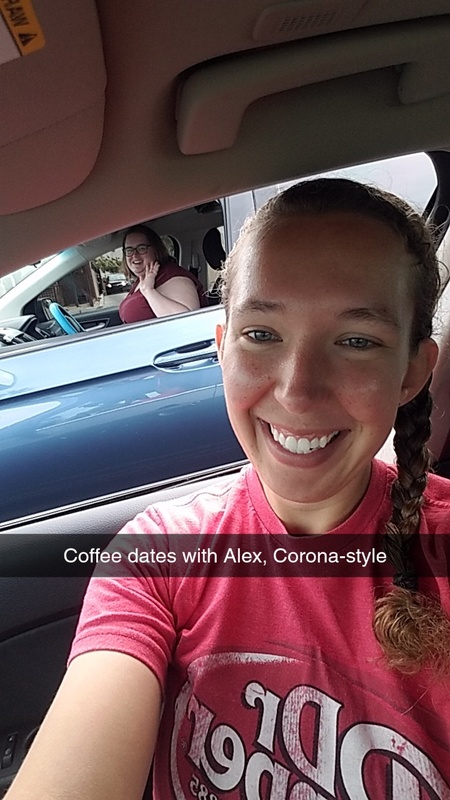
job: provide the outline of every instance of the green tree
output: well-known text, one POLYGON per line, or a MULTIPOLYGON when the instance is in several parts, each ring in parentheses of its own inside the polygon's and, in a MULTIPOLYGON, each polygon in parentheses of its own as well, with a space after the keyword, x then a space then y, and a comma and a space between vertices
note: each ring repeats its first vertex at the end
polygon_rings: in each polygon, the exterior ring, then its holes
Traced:
POLYGON ((113 273, 122 271, 122 263, 121 258, 113 253, 106 253, 94 259, 93 264, 94 268, 98 269, 105 273, 113 273))

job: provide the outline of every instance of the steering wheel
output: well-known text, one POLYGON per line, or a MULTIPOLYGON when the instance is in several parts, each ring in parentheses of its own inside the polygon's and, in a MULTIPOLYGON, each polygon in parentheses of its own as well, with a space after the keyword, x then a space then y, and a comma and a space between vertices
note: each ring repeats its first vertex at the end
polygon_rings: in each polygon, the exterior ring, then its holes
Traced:
POLYGON ((72 334, 85 331, 86 329, 77 321, 75 317, 71 314, 61 305, 55 302, 51 302, 48 306, 48 310, 51 316, 66 334, 72 334))

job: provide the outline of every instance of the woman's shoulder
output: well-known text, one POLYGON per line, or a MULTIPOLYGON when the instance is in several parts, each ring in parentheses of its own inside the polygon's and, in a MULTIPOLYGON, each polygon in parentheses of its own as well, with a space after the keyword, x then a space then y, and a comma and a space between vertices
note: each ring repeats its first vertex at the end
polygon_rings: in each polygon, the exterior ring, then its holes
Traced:
POLYGON ((197 291, 199 298, 201 307, 208 305, 205 295, 205 291, 203 286, 199 279, 191 272, 175 262, 168 262, 159 269, 155 285, 157 288, 162 286, 170 280, 179 277, 189 279, 194 285, 197 291))
POLYGON ((155 283, 160 285, 175 277, 185 277, 195 281, 195 276, 186 269, 175 262, 167 262, 160 267, 155 283))
MULTIPOLYGON (((441 534, 450 533, 450 480, 430 472, 427 477, 427 483, 423 495, 423 503, 421 509, 423 524, 423 528, 422 533, 432 533, 441 534)), ((397 472, 395 468, 395 477, 397 472)))
MULTIPOLYGON (((425 494, 438 498, 441 497, 446 498, 450 498, 450 479, 435 474, 434 472, 430 471, 427 478, 427 486, 425 494)), ((390 484, 398 477, 398 470, 396 465, 379 459, 375 458, 373 462, 377 474, 386 478, 390 484)))
POLYGON ((450 518, 450 479, 431 473, 428 475, 427 486, 424 494, 427 505, 441 506, 447 509, 450 518))
MULTIPOLYGON (((423 496, 423 503, 421 507, 422 525, 421 533, 450 533, 450 480, 429 472, 427 479, 427 484, 423 496)), ((387 522, 392 512, 392 502, 391 498, 392 486, 398 475, 397 466, 374 458, 372 473, 372 479, 365 500, 367 505, 370 496, 377 498, 377 503, 373 503, 379 510, 379 517, 383 522, 387 522), (377 504, 381 496, 382 502, 377 504)))

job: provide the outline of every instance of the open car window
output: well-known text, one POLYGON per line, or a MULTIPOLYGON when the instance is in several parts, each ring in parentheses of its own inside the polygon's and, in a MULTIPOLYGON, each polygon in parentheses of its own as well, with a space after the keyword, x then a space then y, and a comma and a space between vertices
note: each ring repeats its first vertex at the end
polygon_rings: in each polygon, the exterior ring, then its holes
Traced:
MULTIPOLYGON (((425 153, 417 153, 383 160, 318 174, 310 177, 333 177, 346 178, 370 184, 391 192, 401 197, 419 211, 423 212, 436 187, 437 179, 435 168, 429 156, 425 153)), ((267 200, 267 190, 255 190, 255 202, 257 209, 267 200)), ((277 185, 277 191, 282 191, 296 181, 290 181, 277 185)))
MULTIPOLYGON (((370 184, 391 192, 401 197, 422 213, 425 209, 436 188, 438 178, 435 167, 429 155, 425 153, 416 153, 320 173, 309 176, 310 178, 323 177, 335 177, 346 178, 370 184)), ((275 185, 255 189, 251 192, 241 193, 232 199, 228 198, 226 202, 230 210, 227 241, 229 249, 234 244, 238 237, 240 229, 246 217, 258 209, 272 196, 295 184, 297 180, 281 182, 275 185)))
MULTIPOLYGON (((86 314, 88 322, 96 312, 105 311, 109 328, 121 323, 116 310, 132 283, 126 276, 116 280, 116 274, 123 275, 121 244, 122 232, 92 241, 31 266, 16 271, 0 280, 0 321, 34 313, 40 322, 46 321, 42 306, 42 300, 57 302, 66 308, 82 322, 86 314)), ((255 212, 267 199, 297 181, 294 180, 252 190, 179 211, 148 222, 163 239, 170 253, 180 265, 194 273, 200 280, 205 290, 213 296, 213 302, 218 302, 216 288, 220 274, 220 260, 209 263, 205 240, 212 228, 217 231, 223 247, 223 259, 233 245, 247 216, 255 212)), ((437 175, 432 161, 426 153, 418 153, 321 173, 325 176, 345 177, 370 183, 398 194, 422 212, 426 207, 437 185, 437 175)))

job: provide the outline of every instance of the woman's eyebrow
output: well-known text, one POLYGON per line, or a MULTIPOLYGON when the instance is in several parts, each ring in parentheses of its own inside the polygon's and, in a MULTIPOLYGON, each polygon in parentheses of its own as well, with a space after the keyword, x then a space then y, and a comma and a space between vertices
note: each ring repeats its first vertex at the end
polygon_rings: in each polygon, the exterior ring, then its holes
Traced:
POLYGON ((380 323, 387 324, 395 330, 398 331, 400 328, 400 323, 397 317, 387 308, 383 306, 374 308, 364 307, 349 308, 343 311, 338 315, 339 318, 347 320, 355 320, 380 323))
POLYGON ((255 298, 250 298, 242 303, 235 304, 234 313, 241 314, 251 311, 272 312, 283 312, 287 309, 284 303, 277 301, 268 301, 255 298))
MULTIPOLYGON (((344 310, 338 314, 338 319, 363 321, 388 325, 396 331, 400 330, 400 322, 393 312, 383 305, 379 307, 359 307, 349 308, 344 310)), ((254 311, 259 312, 273 312, 284 313, 286 310, 286 305, 279 301, 264 300, 256 298, 250 298, 238 304, 234 307, 234 314, 243 314, 254 311)))

